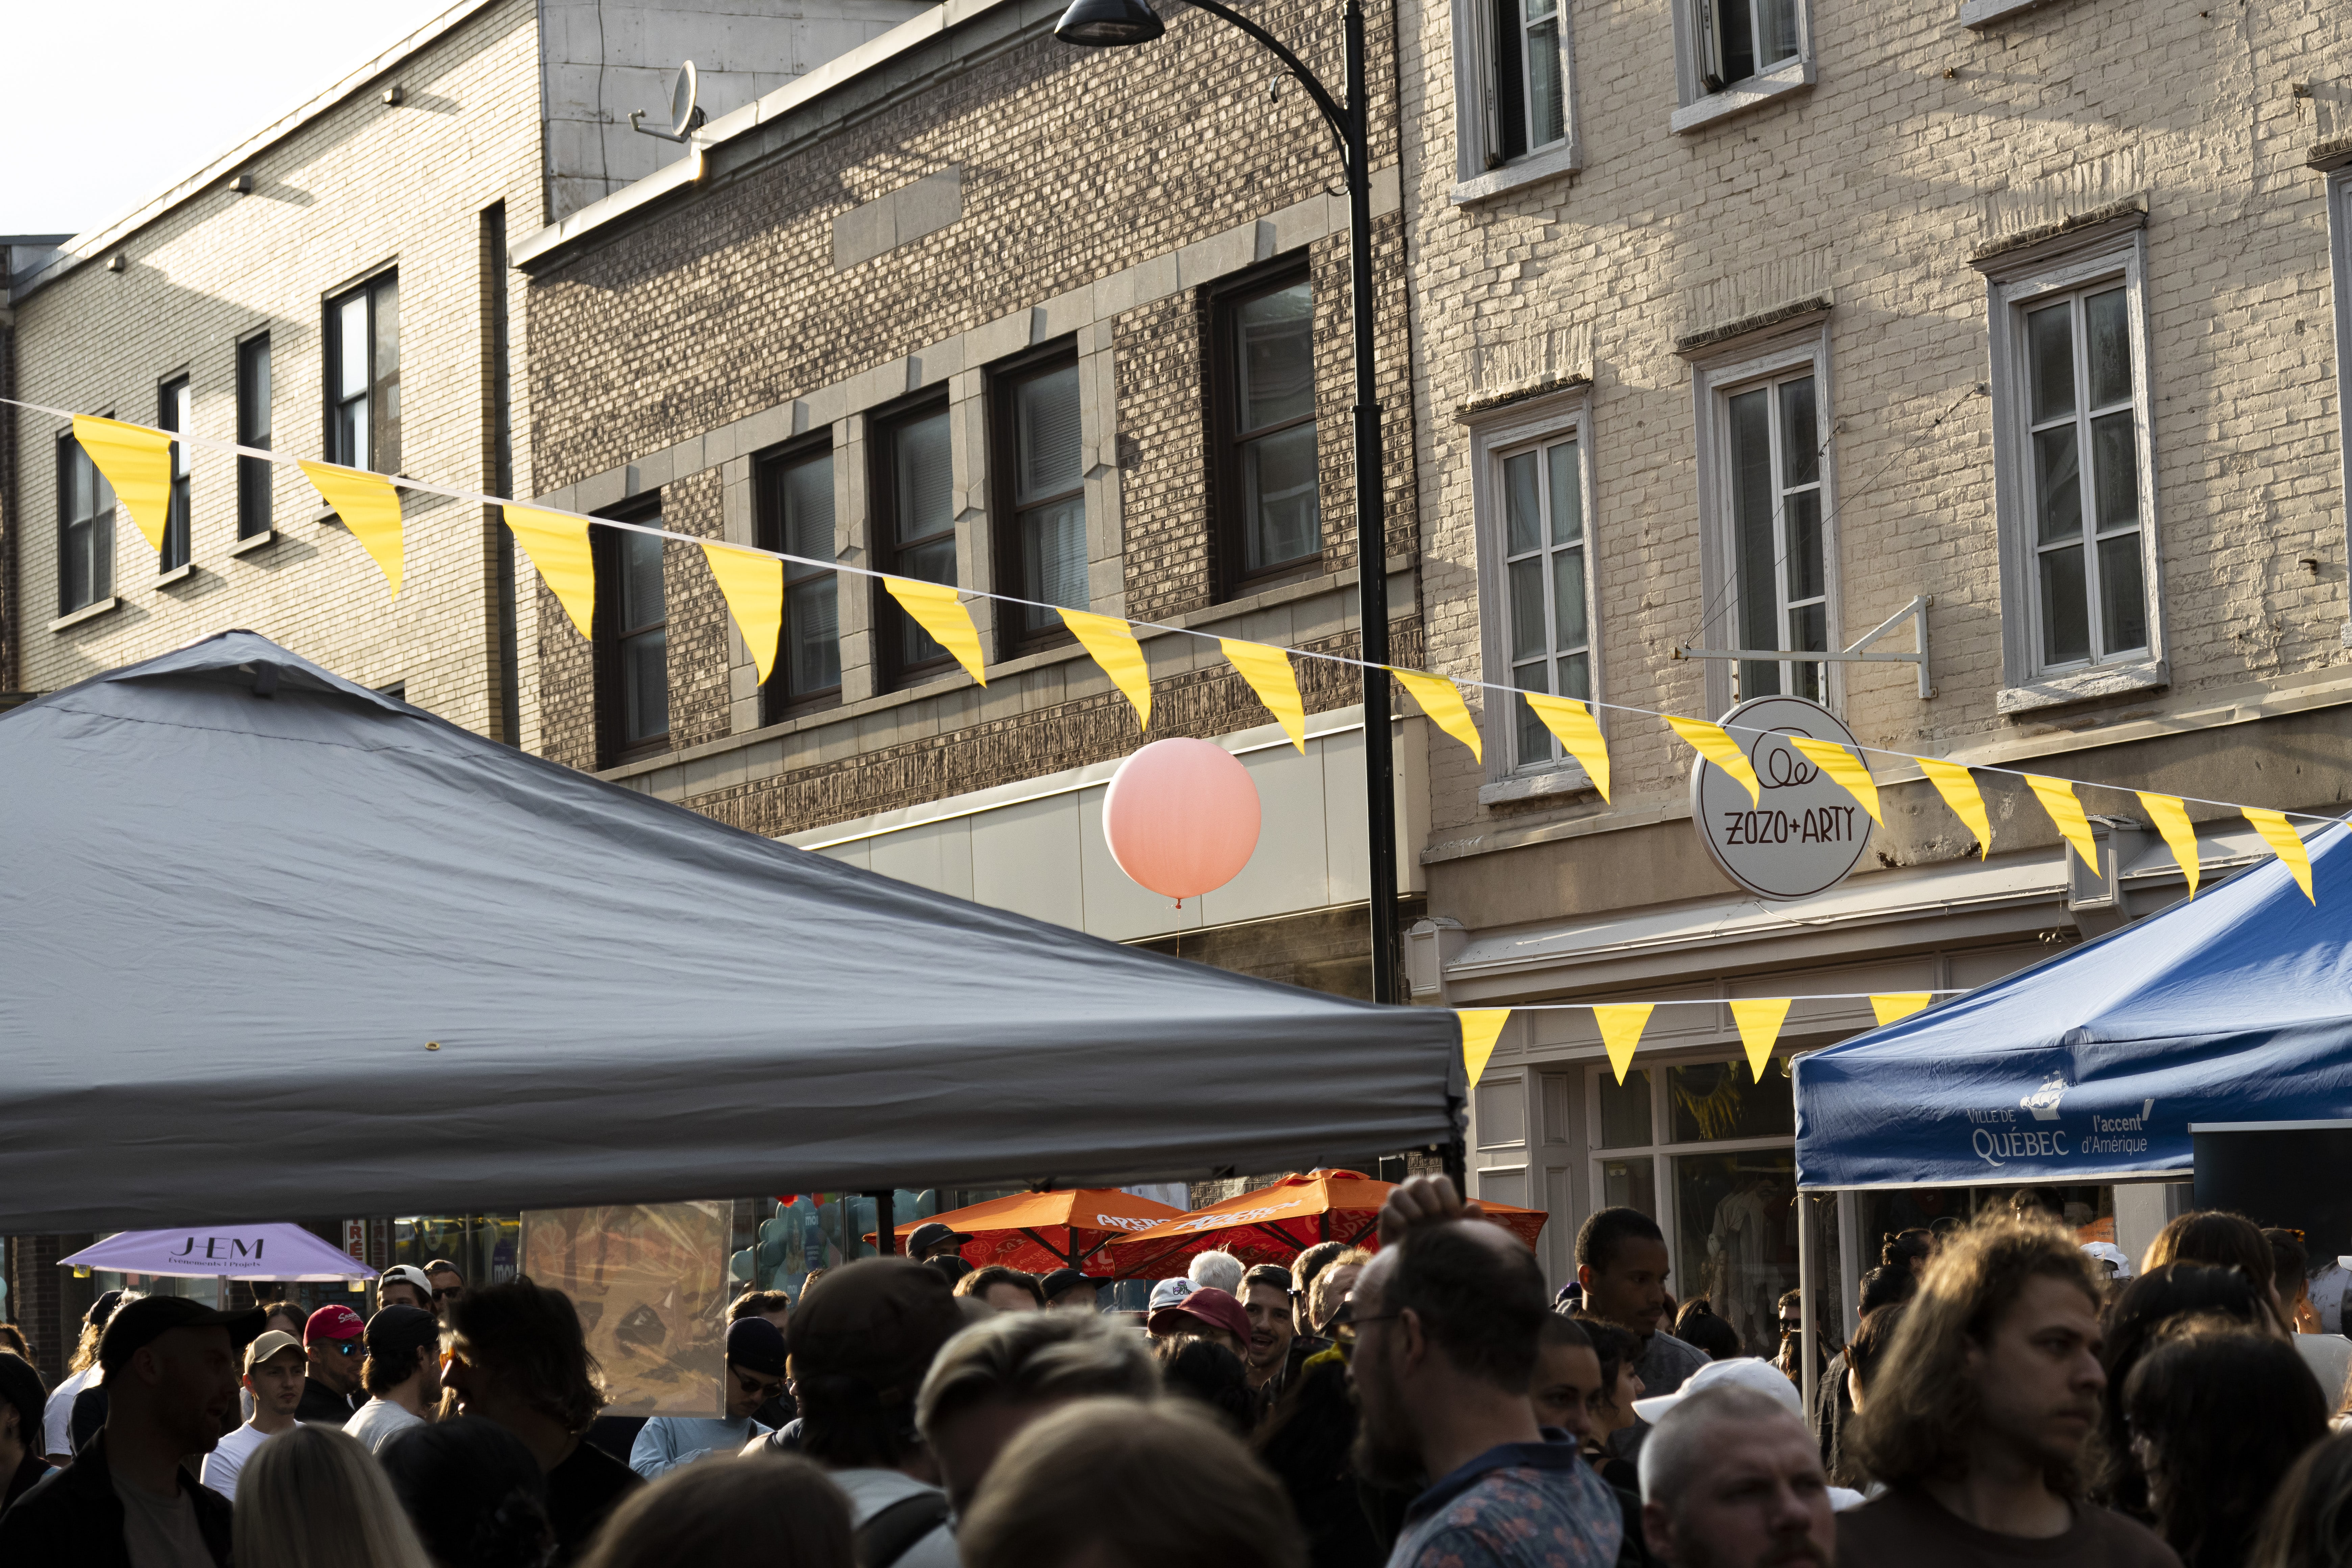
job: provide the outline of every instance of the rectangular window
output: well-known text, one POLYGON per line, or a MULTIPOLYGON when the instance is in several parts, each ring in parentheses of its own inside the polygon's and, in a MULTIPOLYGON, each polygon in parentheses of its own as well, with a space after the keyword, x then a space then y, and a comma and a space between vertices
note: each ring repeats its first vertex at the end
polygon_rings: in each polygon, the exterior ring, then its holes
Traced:
POLYGON ((1698 0, 1697 16, 1702 44, 1701 85, 1707 93, 1718 92, 1798 58, 1801 48, 1796 0, 1698 0))
POLYGON ((1494 58, 1488 95, 1491 102, 1488 167, 1495 167, 1531 153, 1564 144, 1568 137, 1568 65, 1563 0, 1492 0, 1494 58))
POLYGON ((2148 631, 2142 547, 2134 368, 2126 289, 2118 282, 2070 293, 2021 312, 2035 563, 2038 660, 2045 670, 2147 654, 2148 631))
MULTIPOLYGON (((1726 398, 1725 419, 1740 639, 1742 647, 1827 651, 1827 588, 1822 520, 1821 441, 1813 376, 1809 372, 1736 391, 1726 398)), ((1740 698, 1784 693, 1822 700, 1823 664, 1748 662, 1741 664, 1740 698)))
POLYGON ((1302 275, 1221 297, 1213 305, 1213 373, 1219 395, 1212 400, 1218 428, 1217 458, 1223 510, 1232 521, 1226 531, 1229 591, 1238 591, 1265 578, 1317 564, 1321 555, 1311 285, 1302 275))
MULTIPOLYGON (((913 579, 951 585, 958 579, 950 414, 945 405, 935 405, 878 424, 872 489, 877 555, 882 571, 913 579)), ((877 637, 887 679, 892 685, 951 666, 952 658, 877 584, 877 637)))
POLYGON ((58 443, 59 543, 59 615, 71 614, 111 596, 111 572, 113 553, 114 496, 110 484, 69 433, 58 443))
POLYGON ((326 330, 327 352, 328 461, 387 474, 399 471, 400 413, 398 304, 396 275, 388 272, 328 302, 326 330))
MULTIPOLYGON (((245 341, 237 347, 237 443, 261 450, 272 450, 271 378, 270 339, 267 333, 245 341)), ((238 489, 238 532, 241 539, 266 533, 273 526, 272 464, 265 459, 240 456, 237 461, 238 489)))
MULTIPOLYGON (((1512 684, 1518 689, 1586 700, 1591 697, 1586 544, 1580 441, 1572 437, 1505 454, 1500 459, 1508 647, 1512 684)), ((1560 756, 1558 743, 1530 708, 1516 703, 1515 763, 1520 768, 1551 764, 1560 756)))
MULTIPOLYGON (((191 486, 189 447, 185 442, 174 441, 170 449, 170 489, 166 521, 159 560, 159 572, 167 574, 188 564, 191 559, 190 529, 191 486)), ((177 434, 188 434, 192 396, 186 376, 163 384, 158 396, 158 427, 177 434)))
POLYGON ((1042 363, 1032 362, 996 377, 991 384, 991 426, 996 454, 1000 577, 1011 593, 1033 604, 1003 607, 1005 655, 1066 637, 1064 624, 1048 605, 1084 609, 1089 603, 1080 380, 1076 353, 1059 351, 1042 363))
MULTIPOLYGON (((839 700, 841 683, 837 574, 820 566, 787 561, 783 625, 776 661, 763 695, 763 722, 839 700)), ((835 559, 835 515, 833 453, 829 448, 784 454, 761 466, 759 523, 762 547, 821 563, 835 559)))
MULTIPOLYGON (((603 623, 600 713, 605 731, 607 765, 665 748, 669 731, 666 601, 662 537, 625 529, 598 529, 592 535, 599 543, 597 612, 603 623)), ((629 520, 659 527, 658 514, 629 520)))

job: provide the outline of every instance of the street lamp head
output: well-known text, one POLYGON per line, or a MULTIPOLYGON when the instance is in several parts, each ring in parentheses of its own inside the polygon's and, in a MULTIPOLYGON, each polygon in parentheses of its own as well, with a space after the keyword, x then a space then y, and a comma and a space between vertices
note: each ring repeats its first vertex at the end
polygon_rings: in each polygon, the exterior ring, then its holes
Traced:
POLYGON ((1129 47, 1150 42, 1164 35, 1164 25, 1146 0, 1074 0, 1053 31, 1062 41, 1085 47, 1129 47))

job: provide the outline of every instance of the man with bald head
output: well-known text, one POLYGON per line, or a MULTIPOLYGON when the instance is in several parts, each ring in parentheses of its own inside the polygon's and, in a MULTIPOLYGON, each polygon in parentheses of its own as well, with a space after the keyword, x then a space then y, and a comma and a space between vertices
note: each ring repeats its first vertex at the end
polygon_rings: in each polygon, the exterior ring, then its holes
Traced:
POLYGON ((1391 1568, 1605 1568, 1615 1562, 1623 1531, 1619 1504, 1572 1445, 1544 1442, 1528 1399, 1539 1333, 1549 1313, 1549 1295, 1533 1253, 1511 1233, 1481 1218, 1442 1178, 1423 1178, 1402 1184, 1381 1217, 1382 1250, 1365 1266, 1350 1298, 1355 1346, 1349 1364, 1362 1410, 1355 1461, 1368 1479, 1420 1488, 1388 1563, 1391 1568))
POLYGON ((1814 1438, 1794 1413, 1770 1394, 1728 1383, 1690 1392, 1660 1418, 1640 1452, 1643 1530, 1652 1555, 1667 1568, 1832 1568, 1836 1531, 1832 1497, 1814 1438))

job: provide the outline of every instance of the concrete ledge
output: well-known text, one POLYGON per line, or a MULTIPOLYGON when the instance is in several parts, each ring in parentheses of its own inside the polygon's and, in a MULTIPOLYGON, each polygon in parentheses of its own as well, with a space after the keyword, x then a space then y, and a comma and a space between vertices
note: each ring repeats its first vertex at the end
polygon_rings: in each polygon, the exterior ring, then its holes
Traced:
POLYGON ((98 618, 117 609, 121 602, 119 596, 108 596, 79 610, 56 617, 47 623, 47 629, 54 634, 98 618))
POLYGON ((194 577, 196 572, 195 563, 192 561, 171 571, 163 573, 155 579, 154 585, 159 588, 173 585, 188 581, 194 577))
POLYGON ((241 538, 230 547, 228 553, 233 557, 255 552, 277 542, 280 536, 279 532, 274 526, 251 535, 241 538))
POLYGON ((1670 130, 1678 134, 1691 133, 1715 122, 1755 110, 1777 100, 1811 89, 1815 76, 1811 59, 1801 57, 1775 68, 1728 86, 1675 110, 1670 118, 1670 130))
POLYGON ((2018 688, 2003 689, 1998 693, 1996 711, 2003 716, 2165 688, 2169 682, 2167 662, 2159 659, 2131 664, 2103 667, 2059 676, 2018 688))
POLYGON ((1449 193, 1449 201, 1457 205, 1492 199, 1538 183, 1581 172, 1580 151, 1573 138, 1564 145, 1530 155, 1457 183, 1449 193))

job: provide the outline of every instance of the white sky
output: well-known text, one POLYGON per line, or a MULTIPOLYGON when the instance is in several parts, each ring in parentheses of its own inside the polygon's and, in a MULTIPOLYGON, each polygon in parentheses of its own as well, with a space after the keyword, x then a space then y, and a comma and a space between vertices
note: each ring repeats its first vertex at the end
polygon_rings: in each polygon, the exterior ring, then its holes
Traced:
POLYGON ((0 49, 0 234, 74 234, 100 226, 196 170, 450 6, 454 0, 121 0, 92 5, 53 2, 10 6, 6 47, 0 49))

